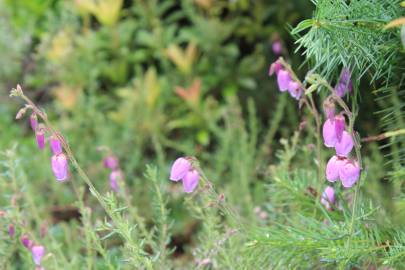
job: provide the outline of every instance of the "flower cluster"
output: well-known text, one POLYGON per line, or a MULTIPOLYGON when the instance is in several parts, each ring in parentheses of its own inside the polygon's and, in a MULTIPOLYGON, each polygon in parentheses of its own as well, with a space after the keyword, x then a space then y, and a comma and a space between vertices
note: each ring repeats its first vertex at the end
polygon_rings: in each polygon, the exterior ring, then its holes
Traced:
POLYGON ((288 91, 292 97, 298 100, 299 100, 303 92, 303 90, 301 84, 293 79, 292 76, 288 70, 284 68, 280 60, 275 61, 277 62, 272 63, 269 69, 269 77, 276 73, 278 86, 280 91, 283 92, 288 91))
POLYGON ((37 267, 35 268, 39 270, 44 270, 44 269, 41 265, 41 260, 45 253, 45 249, 44 246, 40 245, 37 245, 31 240, 29 238, 26 234, 23 234, 20 239, 24 247, 31 251, 31 253, 33 261, 37 267))
POLYGON ((335 148, 335 155, 330 158, 326 167, 326 177, 328 181, 333 182, 341 180, 343 187, 350 188, 355 184, 359 178, 360 174, 360 167, 358 162, 349 156, 354 146, 353 136, 349 132, 345 130, 345 119, 342 113, 331 118, 328 118, 323 125, 323 129, 322 132, 325 146, 331 148, 335 148))
POLYGON ((116 192, 120 191, 119 190, 119 182, 124 180, 123 179, 123 175, 122 171, 119 166, 119 162, 118 158, 114 155, 113 154, 109 154, 109 155, 105 157, 103 161, 104 167, 111 170, 109 177, 109 181, 111 189, 116 192))
POLYGON ((170 179, 171 180, 176 182, 182 180, 184 192, 189 193, 193 192, 196 187, 197 187, 199 182, 200 176, 198 172, 193 166, 189 158, 179 157, 173 164, 171 168, 170 179))
MULTIPOLYGON (((68 160, 67 156, 63 153, 63 149, 62 144, 59 138, 62 138, 52 133, 49 139, 51 152, 52 152, 51 163, 51 167, 56 180, 61 182, 67 180, 69 176, 69 171, 68 160)), ((46 141, 46 137, 45 137, 47 130, 46 126, 42 123, 38 123, 38 117, 36 113, 32 112, 29 119, 30 121, 30 125, 35 134, 37 145, 40 150, 45 149, 46 141)), ((17 114, 16 119, 18 119, 22 117, 27 109, 33 107, 27 106, 20 110, 17 114)))

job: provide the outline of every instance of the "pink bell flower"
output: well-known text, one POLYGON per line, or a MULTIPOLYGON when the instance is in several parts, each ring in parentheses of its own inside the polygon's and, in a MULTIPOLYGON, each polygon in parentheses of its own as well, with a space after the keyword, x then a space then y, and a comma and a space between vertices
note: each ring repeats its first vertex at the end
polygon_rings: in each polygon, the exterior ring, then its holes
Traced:
POLYGON ((348 157, 349 153, 350 153, 354 146, 353 138, 352 137, 347 131, 343 131, 342 133, 342 137, 340 141, 337 141, 335 145, 336 155, 344 157, 348 157))
POLYGON ((57 155, 62 153, 62 146, 60 140, 54 135, 53 134, 50 138, 50 144, 51 150, 54 155, 57 155))
POLYGON ((183 180, 183 186, 184 192, 189 193, 193 192, 194 190, 198 185, 200 176, 197 170, 191 169, 193 170, 188 171, 184 177, 183 180))
POLYGON ((349 188, 353 186, 358 180, 360 176, 360 167, 357 161, 346 159, 343 164, 341 168, 339 173, 342 184, 345 188, 349 188))
POLYGON ((41 262, 43 255, 44 257, 45 252, 45 248, 43 246, 39 245, 36 245, 31 248, 32 257, 35 264, 39 266, 40 264, 41 266, 41 262))
POLYGON ((321 199, 321 203, 329 210, 333 209, 332 208, 332 206, 335 202, 335 192, 333 188, 329 186, 328 187, 327 186, 322 194, 321 199))
POLYGON ((334 147, 337 141, 336 133, 335 128, 334 121, 327 119, 323 125, 322 133, 323 135, 324 145, 327 147, 334 147))
POLYGON ((36 130, 36 134, 35 132, 37 144, 39 149, 42 150, 44 149, 45 145, 45 128, 41 123, 36 130))
POLYGON ((68 166, 68 161, 66 155, 63 153, 60 154, 51 156, 51 164, 53 173, 57 181, 63 181, 67 180, 69 175, 68 166))
POLYGON ((353 85, 352 87, 351 75, 351 71, 347 68, 343 68, 338 82, 334 89, 336 94, 340 97, 342 97, 347 93, 352 91, 353 85))
POLYGON ((291 81, 291 77, 288 71, 284 70, 280 70, 277 75, 277 81, 279 89, 282 92, 286 92, 284 91, 288 90, 289 84, 291 81))
POLYGON ((344 160, 343 159, 338 157, 339 156, 332 156, 329 160, 326 166, 326 179, 330 182, 334 182, 338 180, 339 180, 339 174, 341 169, 343 165, 344 160))
POLYGON ((174 181, 178 181, 184 178, 187 173, 191 170, 192 166, 190 162, 190 161, 185 158, 181 157, 176 160, 171 167, 170 180, 174 181))
POLYGON ((38 124, 38 118, 36 114, 36 113, 33 112, 30 116, 30 125, 33 131, 35 132, 38 124))
POLYGON ((299 100, 301 96, 303 91, 299 83, 294 81, 290 81, 288 85, 288 90, 291 96, 296 99, 299 100))
POLYGON ((118 192, 119 190, 119 181, 122 181, 123 177, 123 175, 121 171, 119 170, 115 170, 111 172, 109 178, 110 182, 110 186, 113 191, 118 192))
POLYGON ((103 161, 104 167, 109 169, 114 170, 118 169, 119 165, 119 161, 117 157, 113 155, 108 155, 110 156, 105 157, 103 161))
POLYGON ((29 249, 31 249, 33 244, 33 242, 29 239, 28 235, 24 234, 20 237, 21 242, 24 246, 25 247, 29 249))

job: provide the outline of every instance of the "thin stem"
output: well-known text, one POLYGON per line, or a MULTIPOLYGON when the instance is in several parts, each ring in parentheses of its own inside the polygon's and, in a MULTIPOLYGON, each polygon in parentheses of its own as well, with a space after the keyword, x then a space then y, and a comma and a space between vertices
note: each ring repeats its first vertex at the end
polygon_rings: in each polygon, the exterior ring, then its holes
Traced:
POLYGON ((378 141, 383 140, 390 137, 394 137, 398 136, 405 135, 405 129, 398 129, 400 130, 391 131, 383 133, 378 135, 366 137, 361 139, 362 142, 367 142, 378 141))

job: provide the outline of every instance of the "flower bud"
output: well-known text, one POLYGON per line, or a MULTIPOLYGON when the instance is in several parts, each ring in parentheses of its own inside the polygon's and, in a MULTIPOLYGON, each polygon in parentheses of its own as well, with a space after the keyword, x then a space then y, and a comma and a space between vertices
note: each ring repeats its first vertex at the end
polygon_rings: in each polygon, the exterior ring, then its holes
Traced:
POLYGON ((333 209, 332 208, 332 206, 335 202, 335 192, 333 188, 329 186, 327 187, 326 187, 321 197, 321 203, 329 210, 333 209))
POLYGON ((41 263, 42 258, 45 253, 45 248, 43 246, 39 245, 36 245, 31 248, 32 257, 35 264, 39 266, 41 263))
POLYGON ((64 181, 68 179, 68 163, 67 158, 65 154, 61 153, 62 154, 54 155, 52 156, 51 161, 52 170, 57 181, 64 181))
POLYGON ((8 231, 10 237, 13 238, 15 234, 15 229, 14 224, 9 224, 8 231))
POLYGON ((115 170, 111 172, 109 178, 110 182, 110 186, 113 191, 118 192, 119 190, 119 182, 123 180, 123 175, 121 171, 119 170, 115 170))
POLYGON ((38 125, 38 120, 37 115, 34 111, 30 116, 30 125, 33 131, 35 132, 38 125))
POLYGON ((189 171, 188 171, 184 177, 183 180, 183 186, 184 192, 189 193, 193 192, 196 187, 197 187, 199 180, 200 177, 198 171, 193 169, 189 171))
POLYGON ((351 92, 352 90, 351 71, 347 68, 343 68, 338 82, 336 86, 335 87, 335 92, 339 97, 343 97, 347 92, 351 92))
POLYGON ((57 137, 57 136, 53 134, 50 138, 50 145, 52 153, 55 155, 61 154, 63 152, 62 150, 62 146, 60 141, 57 137))
POLYGON ((174 181, 178 181, 184 178, 187 173, 191 168, 192 167, 190 161, 185 158, 181 157, 176 160, 171 167, 170 180, 174 181))
POLYGON ((277 40, 273 41, 272 46, 272 50, 274 54, 278 56, 282 54, 283 50, 283 46, 280 40, 279 39, 275 39, 277 40))
POLYGON ((24 234, 20 237, 21 242, 24 246, 25 247, 29 249, 31 249, 31 248, 33 244, 33 242, 29 239, 28 235, 24 234))
POLYGON ((114 170, 118 169, 119 165, 119 161, 117 157, 113 155, 108 155, 110 156, 105 157, 103 161, 104 167, 109 169, 114 170))
POLYGON ((43 150, 45 146, 45 126, 44 126, 41 124, 39 124, 35 134, 36 134, 36 139, 38 147, 41 150, 43 150))

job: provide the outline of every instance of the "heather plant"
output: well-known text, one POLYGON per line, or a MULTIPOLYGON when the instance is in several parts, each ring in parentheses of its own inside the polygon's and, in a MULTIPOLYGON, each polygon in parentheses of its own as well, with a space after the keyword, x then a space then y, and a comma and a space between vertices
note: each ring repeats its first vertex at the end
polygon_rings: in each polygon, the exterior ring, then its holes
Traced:
POLYGON ((0 93, 0 125, 3 129, 0 145, 0 265, 6 269, 392 269, 403 269, 405 248, 403 186, 404 166, 403 15, 402 1, 261 1, 161 0, 143 1, 79 0, 73 1, 0 1, 0 25, 1 49, 0 87, 13 90, 0 93))

